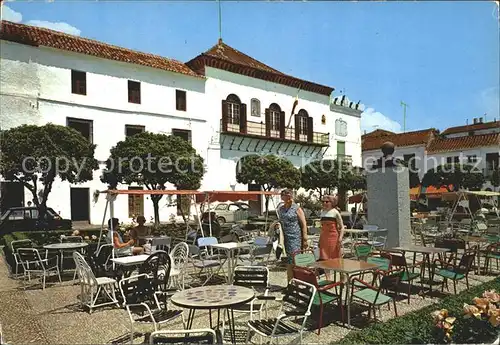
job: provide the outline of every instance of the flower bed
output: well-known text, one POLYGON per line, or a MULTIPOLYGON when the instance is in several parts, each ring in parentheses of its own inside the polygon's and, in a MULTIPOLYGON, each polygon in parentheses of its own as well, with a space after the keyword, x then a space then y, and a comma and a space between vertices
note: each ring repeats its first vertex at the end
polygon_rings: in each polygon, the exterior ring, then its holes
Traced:
POLYGON ((487 291, 494 290, 500 292, 500 277, 491 281, 474 287, 457 295, 446 297, 437 303, 382 323, 373 324, 359 331, 352 332, 339 342, 343 344, 441 344, 449 342, 456 343, 492 343, 498 338, 500 330, 497 324, 500 320, 497 310, 498 302, 486 302, 493 301, 499 296, 487 291), (450 333, 450 338, 446 337, 446 333, 450 333), (452 326, 451 332, 446 331, 452 326), (483 295, 487 297, 477 298, 483 295))

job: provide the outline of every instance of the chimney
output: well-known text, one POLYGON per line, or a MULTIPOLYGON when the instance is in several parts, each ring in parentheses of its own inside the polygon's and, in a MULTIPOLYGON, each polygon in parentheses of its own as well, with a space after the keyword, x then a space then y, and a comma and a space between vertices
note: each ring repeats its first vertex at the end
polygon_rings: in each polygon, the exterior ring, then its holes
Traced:
POLYGON ((474 118, 473 121, 474 124, 477 124, 478 123, 478 119, 476 118, 474 118))
POLYGON ((483 123, 483 117, 480 117, 479 119, 479 123, 483 123))
POLYGON ((468 119, 466 119, 466 125, 468 125, 468 119))

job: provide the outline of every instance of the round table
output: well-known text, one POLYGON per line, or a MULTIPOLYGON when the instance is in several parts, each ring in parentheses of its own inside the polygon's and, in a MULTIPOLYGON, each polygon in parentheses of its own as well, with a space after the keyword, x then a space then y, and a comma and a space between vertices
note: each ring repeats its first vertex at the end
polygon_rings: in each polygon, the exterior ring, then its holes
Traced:
POLYGON ((196 309, 200 309, 209 310, 210 322, 210 328, 212 328, 212 319, 211 310, 216 308, 218 316, 217 327, 219 327, 220 319, 220 310, 224 308, 227 312, 232 342, 236 342, 233 307, 245 304, 251 301, 255 298, 255 293, 252 289, 244 287, 231 285, 212 285, 193 288, 175 293, 171 298, 171 302, 175 305, 189 310, 187 325, 187 329, 191 329, 196 309))
POLYGON ((45 245, 43 247, 44 249, 61 250, 74 250, 83 248, 88 246, 88 243, 84 242, 68 242, 66 243, 57 243, 45 245))
POLYGON ((43 247, 44 249, 51 250, 59 250, 61 254, 60 261, 61 271, 63 271, 63 266, 64 256, 63 251, 66 250, 76 250, 84 248, 88 246, 88 243, 84 242, 68 242, 64 243, 56 243, 45 245, 43 247))

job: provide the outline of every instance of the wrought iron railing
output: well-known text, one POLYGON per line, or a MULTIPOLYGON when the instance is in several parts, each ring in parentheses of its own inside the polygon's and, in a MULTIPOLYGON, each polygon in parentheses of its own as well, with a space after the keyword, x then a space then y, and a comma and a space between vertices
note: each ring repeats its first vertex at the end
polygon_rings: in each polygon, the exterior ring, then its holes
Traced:
POLYGON ((272 129, 268 131, 264 122, 260 122, 262 123, 247 121, 246 130, 242 132, 239 125, 228 123, 226 129, 223 128, 221 120, 221 134, 226 133, 237 133, 241 135, 253 136, 267 138, 271 138, 292 141, 323 146, 329 146, 329 133, 325 133, 313 132, 310 139, 306 133, 297 135, 295 129, 296 128, 285 128, 284 134, 282 137, 279 129, 275 130, 272 129))

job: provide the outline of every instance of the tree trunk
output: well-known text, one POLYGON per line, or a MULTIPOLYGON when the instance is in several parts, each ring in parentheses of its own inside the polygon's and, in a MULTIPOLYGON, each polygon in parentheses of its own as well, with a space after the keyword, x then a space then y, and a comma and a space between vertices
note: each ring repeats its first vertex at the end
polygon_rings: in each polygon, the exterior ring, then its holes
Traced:
POLYGON ((154 212, 155 227, 158 227, 160 223, 159 210, 159 202, 162 196, 163 195, 151 195, 151 199, 153 204, 154 212))
POLYGON ((341 210, 342 211, 346 211, 346 192, 348 192, 344 189, 338 188, 338 206, 341 210))

